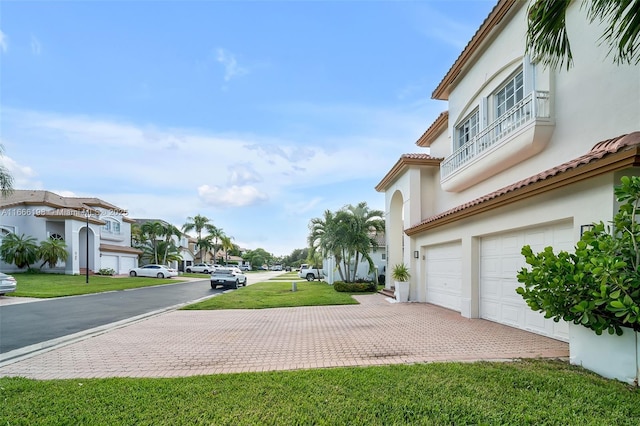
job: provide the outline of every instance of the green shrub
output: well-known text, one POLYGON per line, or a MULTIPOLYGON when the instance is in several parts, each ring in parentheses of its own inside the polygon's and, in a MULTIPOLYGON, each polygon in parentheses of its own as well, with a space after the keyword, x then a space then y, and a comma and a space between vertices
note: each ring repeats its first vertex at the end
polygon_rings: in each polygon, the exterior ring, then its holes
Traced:
POLYGON ((350 293, 359 292, 373 292, 377 291, 377 285, 373 282, 365 282, 347 283, 342 281, 338 281, 333 284, 334 289, 339 292, 346 292, 350 293))
POLYGON ((535 255, 529 246, 523 247, 522 253, 531 269, 523 268, 518 275, 518 281, 525 285, 516 290, 533 310, 543 312, 546 318, 553 318, 556 322, 562 319, 592 329, 599 335, 605 330, 612 334, 622 335, 624 326, 640 332, 640 224, 636 218, 640 213, 640 177, 623 177, 614 192, 621 205, 610 226, 606 226, 603 222, 595 223, 592 230, 585 232, 575 247, 575 253, 561 251, 556 255, 550 246, 535 255))
POLYGON ((115 274, 115 270, 111 268, 103 268, 98 271, 97 270, 97 275, 104 275, 111 276, 115 274))

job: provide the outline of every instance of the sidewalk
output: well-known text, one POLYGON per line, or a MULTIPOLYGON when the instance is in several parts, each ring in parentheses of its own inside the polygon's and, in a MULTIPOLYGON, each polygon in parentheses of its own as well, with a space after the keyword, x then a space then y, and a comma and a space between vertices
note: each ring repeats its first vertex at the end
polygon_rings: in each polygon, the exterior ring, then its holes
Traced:
POLYGON ((517 358, 550 357, 569 357, 568 343, 563 342, 484 320, 462 318, 459 313, 428 304, 414 303, 391 303, 381 294, 355 296, 361 305, 300 307, 256 310, 172 311, 4 366, 0 370, 0 376, 20 376, 37 379, 91 378, 104 377, 171 377, 240 372, 284 370, 344 366, 358 366, 448 361, 505 360, 517 358))

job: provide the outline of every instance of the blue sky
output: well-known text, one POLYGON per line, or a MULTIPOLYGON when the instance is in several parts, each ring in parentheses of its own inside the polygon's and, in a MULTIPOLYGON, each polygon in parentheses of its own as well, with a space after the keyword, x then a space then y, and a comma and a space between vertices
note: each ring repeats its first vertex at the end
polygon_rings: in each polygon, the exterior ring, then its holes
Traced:
POLYGON ((403 153, 426 152, 414 143, 447 106, 430 95, 495 4, 495 0, 446 0, 440 1, 36 1, 5 1, 0 4, 0 141, 6 150, 2 162, 14 176, 17 189, 46 189, 62 195, 97 197, 128 210, 131 218, 160 218, 181 227, 189 216, 205 215, 244 249, 262 248, 276 255, 288 255, 293 249, 306 247, 309 219, 365 200, 371 208, 384 210, 384 196, 373 189, 403 153))

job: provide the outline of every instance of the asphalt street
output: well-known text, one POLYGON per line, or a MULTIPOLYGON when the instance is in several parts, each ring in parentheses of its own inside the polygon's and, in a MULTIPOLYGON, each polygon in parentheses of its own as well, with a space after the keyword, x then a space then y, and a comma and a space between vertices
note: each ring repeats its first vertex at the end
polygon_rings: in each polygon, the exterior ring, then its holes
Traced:
MULTIPOLYGON (((222 287, 212 290, 208 279, 127 290, 42 300, 30 303, 9 304, 0 306, 0 361, 9 354, 23 348, 41 345, 45 347, 47 342, 101 327, 169 310, 193 301, 217 295, 225 291, 222 287)), ((273 271, 249 275, 249 285, 279 274, 273 271)))

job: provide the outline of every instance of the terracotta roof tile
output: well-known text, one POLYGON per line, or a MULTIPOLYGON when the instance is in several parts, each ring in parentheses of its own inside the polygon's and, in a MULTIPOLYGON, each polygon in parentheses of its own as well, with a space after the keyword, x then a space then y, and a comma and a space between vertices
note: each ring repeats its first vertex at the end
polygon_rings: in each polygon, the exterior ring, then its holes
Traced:
POLYGON ((532 176, 473 200, 436 215, 429 217, 418 224, 410 227, 407 231, 414 229, 428 223, 434 222, 445 217, 502 196, 533 184, 550 178, 557 175, 601 159, 606 156, 615 153, 640 146, 640 131, 638 131, 614 138, 599 142, 586 154, 575 159, 532 176))
POLYGON ((431 155, 420 153, 411 153, 407 154, 402 154, 397 162, 379 183, 375 188, 377 192, 384 192, 392 182, 410 166, 424 166, 439 167, 440 162, 444 159, 430 156, 431 155))

